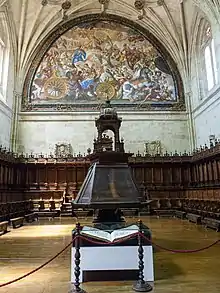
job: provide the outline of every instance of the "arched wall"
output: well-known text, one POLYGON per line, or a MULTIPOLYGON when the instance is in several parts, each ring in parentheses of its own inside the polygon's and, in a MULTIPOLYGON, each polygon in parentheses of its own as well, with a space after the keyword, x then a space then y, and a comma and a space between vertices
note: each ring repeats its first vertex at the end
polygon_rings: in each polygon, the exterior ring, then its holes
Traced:
POLYGON ((1 127, 0 136, 0 144, 8 148, 10 147, 11 131, 13 116, 13 100, 14 78, 14 54, 12 42, 11 33, 9 22, 6 9, 4 7, 0 7, 0 38, 4 44, 4 52, 2 58, 2 70, 3 68, 2 82, 0 92, 0 123, 1 127))
MULTIPOLYGON (((78 26, 84 25, 89 26, 88 31, 84 30, 87 33, 98 23, 104 24, 105 22, 114 23, 119 31, 124 28, 129 28, 134 32, 133 36, 142 37, 146 40, 146 45, 151 44, 153 49, 155 48, 158 52, 164 63, 163 65, 168 68, 172 77, 177 97, 178 98, 174 101, 178 103, 167 103, 161 106, 165 109, 185 110, 184 95, 183 83, 177 66, 164 46, 148 31, 136 23, 123 17, 119 17, 116 15, 107 14, 103 15, 97 14, 93 14, 75 18, 53 29, 53 30, 40 44, 35 53, 35 57, 30 66, 24 82, 23 93, 23 108, 25 112, 27 106, 29 111, 32 110, 34 111, 41 110, 41 106, 34 106, 30 99, 31 89, 37 70, 44 60, 46 55, 57 40, 60 40, 63 35, 67 32, 70 32, 72 28, 78 29, 78 26)), ((84 100, 84 106, 81 102, 79 109, 84 107, 90 109, 84 100)), ((149 103, 141 103, 141 108, 149 107, 149 103)), ((91 110, 98 104, 94 103, 91 107, 91 110)), ((151 103, 151 109, 154 110, 154 103, 151 103)), ((76 110, 77 106, 74 102, 74 110, 76 110)), ((125 41, 123 44, 128 45, 125 41)), ((158 104, 158 100, 154 102, 158 104)), ((106 31, 104 30, 100 32, 106 31)), ((169 100, 165 101, 169 102, 169 100)))
POLYGON ((140 108, 136 105, 117 105, 119 113, 123 118, 121 134, 125 139, 125 149, 134 152, 140 151, 142 154, 145 150, 146 144, 155 141, 160 141, 162 151, 172 151, 176 150, 182 152, 189 149, 189 142, 188 123, 185 110, 183 87, 180 75, 174 62, 161 43, 159 43, 155 37, 140 26, 126 19, 122 19, 113 15, 100 16, 100 14, 81 17, 70 21, 54 29, 50 35, 41 44, 35 52, 35 57, 29 70, 24 85, 24 92, 23 109, 20 115, 18 145, 18 150, 26 152, 45 153, 54 152, 55 143, 71 143, 74 152, 85 152, 88 147, 92 147, 92 143, 95 133, 94 119, 97 117, 100 104, 77 107, 77 105, 69 106, 64 103, 57 105, 51 104, 48 108, 36 106, 28 101, 28 97, 30 86, 37 68, 45 53, 54 42, 61 35, 71 27, 81 22, 97 20, 97 17, 102 20, 110 19, 118 23, 123 23, 137 31, 141 34, 146 36, 161 54, 163 58, 169 66, 179 94, 177 101, 169 103, 140 103, 140 108))
POLYGON ((220 120, 219 116, 220 106, 220 56, 220 43, 219 24, 213 20, 209 21, 204 13, 198 12, 194 26, 194 30, 192 34, 194 41, 192 45, 191 62, 191 88, 192 112, 196 137, 196 146, 198 147, 205 144, 209 145, 209 136, 213 135, 217 138, 220 138, 220 133, 219 126, 220 120), (205 29, 208 22, 210 25, 212 33, 212 37, 214 40, 215 48, 216 62, 218 74, 218 81, 216 85, 209 91, 207 91, 206 86, 207 83, 206 78, 206 73, 204 59, 204 53, 202 50, 202 40, 205 33, 205 29))

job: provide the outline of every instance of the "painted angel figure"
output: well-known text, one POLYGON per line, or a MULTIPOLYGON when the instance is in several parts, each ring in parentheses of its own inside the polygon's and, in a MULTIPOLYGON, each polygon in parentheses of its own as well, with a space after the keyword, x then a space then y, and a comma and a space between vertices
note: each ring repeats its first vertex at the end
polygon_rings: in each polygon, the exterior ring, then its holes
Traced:
POLYGON ((75 63, 81 62, 85 61, 87 56, 85 55, 87 55, 85 51, 82 48, 82 46, 78 46, 80 47, 76 49, 73 54, 72 59, 72 65, 75 65, 75 63))

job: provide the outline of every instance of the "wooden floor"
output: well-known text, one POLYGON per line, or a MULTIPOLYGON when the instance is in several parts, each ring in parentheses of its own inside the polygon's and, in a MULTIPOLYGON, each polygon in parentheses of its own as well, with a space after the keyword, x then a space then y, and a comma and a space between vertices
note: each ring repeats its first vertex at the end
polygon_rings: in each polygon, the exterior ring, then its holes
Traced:
MULTIPOLYGON (((73 219, 69 218, 50 220, 41 218, 39 223, 36 222, 14 230, 0 237, 0 284, 16 278, 40 265, 52 257, 71 241, 71 231, 75 224, 73 219)), ((220 243, 206 251, 190 254, 176 254, 158 250, 154 253, 155 271, 155 282, 154 293, 160 293, 181 292, 204 293, 208 292, 215 293, 220 292, 220 243)), ((177 249, 194 249, 206 246, 211 243, 220 238, 220 233, 210 230, 206 230, 202 227, 177 219, 165 219, 147 218, 143 218, 144 223, 151 228, 154 241, 159 244, 165 247, 177 249)), ((44 268, 25 279, 0 289, 0 293, 24 293, 28 292, 35 293, 66 293, 71 289, 70 278, 70 249, 44 268)), ((99 293, 122 292, 132 292, 132 281, 125 282, 94 282, 84 283, 82 287, 89 293, 95 292, 99 293)), ((127 221, 134 222, 135 218, 127 221)), ((81 225, 86 222, 81 221, 81 225)))

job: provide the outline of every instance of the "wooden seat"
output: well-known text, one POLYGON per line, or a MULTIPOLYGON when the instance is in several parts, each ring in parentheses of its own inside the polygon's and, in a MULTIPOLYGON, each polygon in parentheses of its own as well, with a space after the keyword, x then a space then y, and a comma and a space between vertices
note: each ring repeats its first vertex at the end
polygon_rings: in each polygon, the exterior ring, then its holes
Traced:
POLYGON ((40 211, 37 213, 38 217, 43 217, 54 218, 57 214, 57 212, 55 211, 50 211, 44 210, 46 211, 40 211))
POLYGON ((220 230, 220 220, 218 220, 211 218, 204 218, 203 221, 202 221, 206 228, 207 227, 212 228, 216 230, 216 232, 219 232, 220 230))
POLYGON ((176 210, 175 213, 175 217, 182 219, 185 219, 186 217, 186 212, 184 211, 176 210))
POLYGON ((56 210, 55 201, 51 199, 49 202, 49 210, 52 211, 56 210))
POLYGON ((29 223, 35 221, 35 219, 38 220, 38 216, 37 213, 31 213, 26 215, 25 216, 26 223, 27 222, 29 223))
POLYGON ((0 222, 0 235, 7 233, 8 222, 6 221, 2 221, 4 222, 0 222))
POLYGON ((44 200, 40 199, 38 203, 39 212, 40 211, 45 210, 45 205, 44 200))
POLYGON ((159 210, 155 210, 156 214, 158 218, 161 217, 172 217, 174 215, 175 211, 171 209, 157 209, 159 210))
POLYGON ((201 224, 201 216, 197 214, 190 213, 189 212, 186 216, 189 221, 192 222, 193 222, 197 224, 201 224))
POLYGON ((12 225, 14 229, 19 227, 23 226, 24 218, 25 217, 17 217, 19 218, 14 218, 10 220, 12 225))
POLYGON ((170 201, 171 209, 175 209, 176 210, 181 208, 181 204, 180 199, 176 198, 174 198, 172 199, 171 197, 170 201))
POLYGON ((170 200, 167 198, 165 199, 160 199, 159 202, 159 208, 157 209, 155 209, 156 214, 158 218, 163 216, 167 217, 165 216, 173 216, 174 214, 174 210, 172 209, 171 208, 170 200))

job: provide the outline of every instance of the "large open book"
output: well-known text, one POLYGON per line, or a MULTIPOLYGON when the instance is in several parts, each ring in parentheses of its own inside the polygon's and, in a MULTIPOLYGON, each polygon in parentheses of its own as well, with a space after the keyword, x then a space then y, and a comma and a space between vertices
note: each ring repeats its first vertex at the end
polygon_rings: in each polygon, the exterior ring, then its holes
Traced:
POLYGON ((119 239, 127 237, 138 232, 138 226, 136 225, 132 225, 127 227, 115 230, 112 232, 111 233, 98 229, 92 227, 84 226, 81 232, 82 235, 92 238, 94 238, 109 242, 112 242, 119 239))

